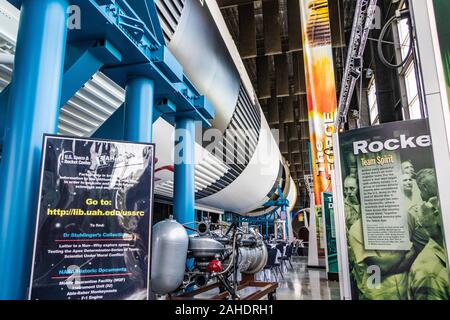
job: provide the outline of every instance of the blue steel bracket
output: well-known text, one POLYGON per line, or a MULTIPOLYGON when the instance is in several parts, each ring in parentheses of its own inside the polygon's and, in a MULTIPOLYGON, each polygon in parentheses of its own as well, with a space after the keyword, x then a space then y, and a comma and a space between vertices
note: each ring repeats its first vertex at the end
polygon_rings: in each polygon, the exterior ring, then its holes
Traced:
POLYGON ((132 6, 134 6, 136 12, 140 13, 141 17, 148 27, 150 27, 153 32, 160 43, 164 43, 164 37, 162 29, 154 0, 138 0, 133 2, 132 6))
POLYGON ((91 79, 92 76, 106 64, 120 63, 122 56, 120 52, 107 40, 84 43, 70 44, 67 48, 65 67, 65 71, 63 81, 60 106, 62 106, 69 101, 82 86, 91 79))
POLYGON ((281 187, 278 187, 278 193, 279 197, 277 200, 273 200, 266 202, 263 206, 269 207, 273 206, 285 208, 285 207, 289 206, 289 200, 284 197, 283 194, 281 187))
POLYGON ((129 78, 135 76, 147 77, 155 82, 155 102, 162 106, 162 101, 169 101, 177 107, 165 116, 173 125, 175 118, 173 112, 183 116, 188 116, 201 121, 206 128, 210 126, 209 120, 214 118, 215 114, 213 108, 206 98, 202 97, 196 89, 183 73, 182 67, 164 44, 159 41, 161 29, 156 30, 159 23, 154 6, 150 6, 142 1, 108 0, 72 0, 71 3, 79 6, 83 14, 82 29, 69 31, 68 38, 69 43, 98 39, 101 35, 110 41, 119 52, 124 53, 121 63, 106 65, 100 70, 124 89, 129 78), (138 12, 144 5, 148 8, 149 12, 138 12), (152 26, 148 26, 143 22, 152 20, 152 26), (140 16, 146 16, 146 19, 141 19, 140 16))
POLYGON ((191 118, 197 121, 201 121, 204 127, 209 127, 210 124, 207 117, 203 116, 206 113, 209 118, 208 113, 209 111, 204 110, 212 110, 212 113, 214 113, 213 109, 207 100, 201 99, 195 99, 194 102, 195 103, 193 108, 189 110, 181 110, 181 108, 177 108, 174 103, 167 99, 162 99, 155 104, 156 110, 160 113, 162 118, 173 125, 176 123, 177 119, 186 117, 187 118, 191 118))
POLYGON ((144 35, 144 29, 145 27, 142 21, 138 20, 122 14, 118 15, 119 20, 119 24, 128 31, 131 36, 137 41, 141 41, 144 35))
MULTIPOLYGON (((79 5, 82 13, 87 13, 84 5, 89 4, 93 5, 98 9, 102 8, 106 14, 111 14, 116 20, 116 24, 120 25, 123 30, 127 30, 132 37, 138 42, 144 37, 149 36, 148 39, 151 44, 149 47, 153 49, 155 47, 164 44, 164 39, 162 29, 159 20, 154 2, 154 0, 131 0, 129 4, 127 0, 70 0, 69 2, 74 5, 79 5)), ((23 0, 8 0, 11 4, 20 9, 23 0)))
MULTIPOLYGON (((203 97, 199 93, 183 73, 181 66, 161 41, 161 31, 154 5, 135 0, 131 1, 121 0, 70 0, 71 5, 78 5, 83 15, 81 20, 82 24, 81 30, 68 30, 68 44, 80 43, 102 39, 107 39, 117 52, 125 53, 120 62, 106 64, 101 70, 114 81, 124 88, 129 77, 136 76, 145 76, 155 81, 155 102, 169 101, 177 107, 165 116, 174 125, 175 115, 186 116, 202 121, 205 128, 210 126, 209 120, 214 118, 215 114, 211 104, 203 97), (149 12, 136 12, 142 9, 145 4, 149 12), (153 22, 151 26, 146 26, 145 22, 153 22)), ((21 0, 8 0, 13 4, 20 8, 21 0)))
POLYGON ((209 120, 214 118, 215 114, 214 109, 208 100, 200 95, 197 90, 193 91, 190 86, 179 79, 186 79, 178 65, 175 61, 172 55, 165 54, 161 57, 169 60, 157 60, 156 56, 153 58, 154 62, 132 65, 104 68, 102 71, 122 87, 126 86, 127 81, 130 77, 141 76, 147 77, 155 82, 155 102, 156 108, 162 115, 165 120, 174 125, 177 117, 190 117, 197 121, 201 121, 204 127, 211 127, 209 120), (170 79, 177 81, 173 83, 170 79))
POLYGON ((97 40, 88 50, 96 57, 106 65, 114 64, 122 62, 122 55, 120 51, 116 48, 114 46, 110 41, 106 40, 97 40))
MULTIPOLYGON (((187 82, 185 77, 183 73, 183 69, 181 64, 177 60, 166 46, 161 46, 156 50, 152 51, 152 61, 171 82, 176 83, 183 82, 187 82)), ((191 91, 196 92, 195 88, 190 82, 183 84, 188 87, 191 91)))
MULTIPOLYGON (((133 5, 133 2, 139 3, 143 0, 133 0, 129 2, 126 0, 93 0, 100 5, 104 6, 108 12, 112 13, 113 16, 117 25, 138 43, 145 43, 145 46, 152 50, 164 44, 158 40, 158 35, 153 28, 153 24, 149 25, 152 29, 151 31, 140 17, 145 15, 145 11, 139 15, 135 9, 141 10, 141 6, 137 5, 133 5)), ((147 22, 150 19, 148 15, 146 17, 147 22)))
MULTIPOLYGON (((149 30, 153 34, 160 44, 164 44, 164 38, 161 26, 159 20, 154 0, 133 0, 126 4, 126 6, 139 16, 143 23, 149 30)), ((97 0, 98 5, 110 5, 114 3, 112 0, 97 0)), ((123 0, 118 0, 119 4, 124 5, 123 0)))
MULTIPOLYGON (((138 14, 139 18, 143 21, 144 25, 148 27, 150 32, 155 35, 160 44, 164 44, 164 38, 162 30, 157 13, 155 4, 153 0, 132 0, 128 5, 134 12, 138 14)), ((109 5, 113 4, 113 0, 97 0, 98 5, 109 5)))

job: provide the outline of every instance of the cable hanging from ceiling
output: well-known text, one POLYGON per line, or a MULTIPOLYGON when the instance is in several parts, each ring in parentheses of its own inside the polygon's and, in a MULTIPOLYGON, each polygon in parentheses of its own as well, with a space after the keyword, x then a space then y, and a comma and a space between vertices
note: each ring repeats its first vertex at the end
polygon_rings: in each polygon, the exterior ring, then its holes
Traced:
POLYGON ((411 20, 410 13, 409 9, 403 9, 401 10, 396 10, 395 14, 388 20, 382 29, 380 33, 380 37, 379 37, 377 46, 378 54, 382 63, 386 66, 393 69, 400 68, 406 64, 413 53, 414 45, 413 33, 411 20), (383 47, 384 39, 387 33, 390 29, 393 23, 397 23, 404 19, 408 19, 407 23, 409 30, 409 48, 407 53, 403 59, 397 64, 390 62, 385 56, 383 51, 383 47))

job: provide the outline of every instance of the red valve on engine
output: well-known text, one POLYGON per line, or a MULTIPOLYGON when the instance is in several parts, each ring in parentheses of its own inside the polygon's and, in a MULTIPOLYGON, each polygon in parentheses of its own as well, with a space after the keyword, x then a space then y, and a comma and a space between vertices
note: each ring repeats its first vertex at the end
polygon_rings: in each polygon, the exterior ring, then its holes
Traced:
POLYGON ((220 261, 218 260, 211 260, 207 267, 207 272, 212 273, 217 273, 222 271, 222 266, 220 261))

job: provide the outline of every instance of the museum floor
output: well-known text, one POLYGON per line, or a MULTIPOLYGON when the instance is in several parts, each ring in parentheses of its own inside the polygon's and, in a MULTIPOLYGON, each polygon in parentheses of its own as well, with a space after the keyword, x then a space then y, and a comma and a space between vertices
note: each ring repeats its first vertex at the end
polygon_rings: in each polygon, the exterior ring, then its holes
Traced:
MULTIPOLYGON (((279 287, 277 290, 277 300, 340 300, 340 295, 339 282, 335 281, 328 281, 326 275, 325 269, 317 269, 307 268, 307 257, 293 257, 293 269, 289 267, 283 271, 284 281, 278 274, 279 287)), ((270 275, 268 271, 266 275, 270 275)), ((272 277, 274 281, 276 280, 272 277)))

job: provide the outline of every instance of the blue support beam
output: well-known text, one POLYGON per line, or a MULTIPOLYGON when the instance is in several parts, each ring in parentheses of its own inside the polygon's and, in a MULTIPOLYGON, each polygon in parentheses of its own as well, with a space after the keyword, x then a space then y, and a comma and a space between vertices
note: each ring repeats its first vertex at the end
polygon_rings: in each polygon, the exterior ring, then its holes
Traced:
MULTIPOLYGON (((106 64, 117 63, 121 61, 122 57, 119 51, 107 41, 103 40, 79 44, 73 44, 67 47, 65 62, 65 70, 63 78, 63 84, 61 96, 59 104, 61 108, 67 103, 84 84, 90 80, 92 76, 106 64)), ((11 83, 0 94, 0 143, 2 143, 5 125, 11 83)))
MULTIPOLYGON (((124 53, 120 63, 112 63, 103 67, 102 71, 120 86, 125 87, 129 75, 143 76, 153 79, 158 90, 155 94, 156 105, 160 105, 159 101, 169 101, 177 107, 168 114, 162 112, 166 120, 173 124, 182 111, 184 116, 193 118, 202 122, 205 127, 210 127, 209 119, 214 119, 214 110, 208 100, 203 97, 184 74, 182 67, 160 40, 161 36, 158 27, 157 15, 154 7, 147 5, 149 11, 145 18, 141 18, 144 13, 136 11, 142 7, 137 0, 130 1, 122 0, 71 0, 70 4, 78 6, 83 14, 81 30, 75 30, 68 33, 68 40, 69 44, 87 42, 99 39, 105 39, 113 43, 117 51, 124 53), (153 27, 145 25, 151 19, 153 27)), ((18 7, 25 0, 7 0, 18 7)))
MULTIPOLYGON (((121 107, 111 118, 108 125, 116 121, 119 125, 112 130, 131 140, 151 140, 151 120, 161 115, 183 133, 176 148, 179 152, 175 157, 175 191, 174 208, 176 217, 181 223, 195 221, 194 199, 195 147, 195 121, 201 121, 205 127, 210 126, 209 120, 214 118, 214 110, 211 105, 198 91, 184 74, 182 67, 165 46, 154 5, 150 0, 133 1, 123 0, 70 0, 70 4, 78 5, 83 15, 81 30, 67 31, 66 25, 69 0, 8 0, 22 10, 12 84, 0 97, 0 102, 7 101, 1 108, 7 112, 2 160, 0 164, 0 272, 0 299, 25 299, 30 270, 32 237, 35 222, 40 158, 42 151, 42 137, 44 133, 56 133, 60 108, 99 69, 123 88, 128 85, 126 107, 121 107), (130 75, 143 79, 153 79, 152 87, 142 83, 129 83, 130 75), (72 50, 65 67, 66 39, 72 50), (146 5, 147 13, 143 11, 142 4, 146 5), (95 42, 94 46, 82 45, 95 42), (155 108, 150 104, 153 99, 155 108), (158 90, 154 91, 153 84, 158 90)), ((106 127, 101 127, 98 133, 102 134, 106 127)))
POLYGON ((2 160, 0 166, 0 299, 24 299, 29 278, 32 255, 32 246, 35 223, 40 157, 41 159, 43 133, 57 133, 57 127, 63 77, 67 30, 67 12, 69 4, 67 0, 23 0, 22 4, 12 84, 9 93, 9 102, 2 160))
POLYGON ((310 168, 310 172, 313 172, 312 156, 311 151, 311 146, 310 142, 307 143, 308 149, 308 156, 310 168))
POLYGON ((277 200, 271 200, 265 203, 264 206, 267 207, 273 207, 271 206, 281 207, 283 211, 288 205, 289 207, 289 201, 284 197, 283 192, 280 186, 278 186, 277 191, 278 195, 279 195, 277 200))
POLYGON ((130 75, 144 77, 152 79, 158 89, 155 93, 155 107, 166 121, 174 125, 179 117, 191 118, 202 123, 205 128, 210 126, 209 119, 214 118, 215 114, 214 109, 208 100, 195 89, 186 78, 180 65, 170 53, 166 47, 155 52, 150 63, 119 66, 103 68, 103 72, 121 86, 125 87, 130 75))
POLYGON ((158 17, 154 0, 134 0, 128 4, 133 8, 133 10, 137 13, 144 23, 156 37, 160 44, 164 44, 164 38, 161 26, 160 27, 160 22, 158 17))
POLYGON ((60 107, 64 106, 86 82, 88 82, 94 74, 102 68, 105 64, 118 63, 122 60, 122 54, 108 41, 98 41, 79 44, 73 44, 68 47, 65 64, 65 69, 63 81, 63 88, 61 96, 60 107))
POLYGON ((129 80, 126 87, 126 95, 124 121, 124 138, 128 141, 152 143, 152 138, 153 110, 154 108, 154 82, 150 79, 143 77, 134 77, 129 80))
POLYGON ((185 117, 177 120, 175 133, 176 137, 175 142, 174 185, 174 217, 180 224, 190 223, 195 221, 195 185, 194 181, 195 167, 195 119, 185 117))

